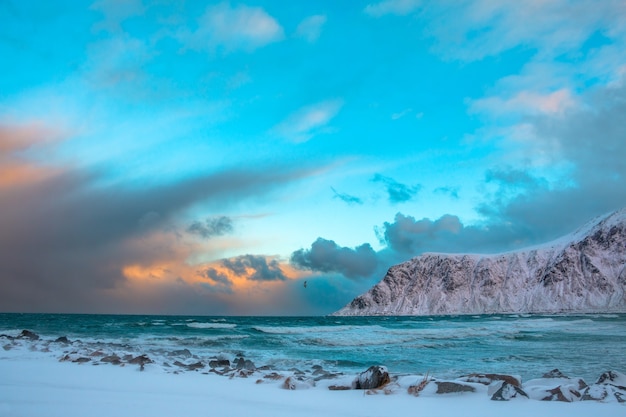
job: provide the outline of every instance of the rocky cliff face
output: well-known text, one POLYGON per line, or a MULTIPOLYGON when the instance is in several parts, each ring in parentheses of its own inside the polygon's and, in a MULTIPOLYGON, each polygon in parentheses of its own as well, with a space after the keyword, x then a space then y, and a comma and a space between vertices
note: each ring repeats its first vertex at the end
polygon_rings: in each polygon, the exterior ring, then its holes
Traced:
POLYGON ((626 312, 626 208, 594 220, 570 235, 541 246, 518 251, 492 255, 458 254, 425 254, 390 268, 383 280, 336 313, 336 315, 426 315, 449 314, 592 312, 626 312))

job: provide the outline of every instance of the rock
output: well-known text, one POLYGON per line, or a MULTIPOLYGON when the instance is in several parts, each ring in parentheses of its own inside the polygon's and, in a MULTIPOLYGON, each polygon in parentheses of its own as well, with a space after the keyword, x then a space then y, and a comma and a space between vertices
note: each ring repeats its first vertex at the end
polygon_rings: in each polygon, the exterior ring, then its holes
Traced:
POLYGON ((35 333, 28 330, 24 330, 16 337, 19 339, 27 339, 33 341, 39 340, 40 338, 40 336, 35 333))
POLYGON ((184 348, 186 349, 176 350, 168 353, 168 356, 177 356, 182 357, 189 358, 193 356, 191 352, 188 349, 184 348))
POLYGON ((114 354, 113 355, 109 355, 104 357, 100 359, 100 362, 106 363, 110 363, 114 365, 120 365, 122 362, 119 356, 118 356, 114 354))
POLYGON ((466 392, 474 392, 476 391, 474 387, 467 385, 454 382, 444 381, 436 381, 437 389, 436 393, 439 394, 457 393, 466 392))
POLYGON ((220 367, 226 368, 230 367, 230 361, 226 359, 215 359, 217 360, 212 360, 208 363, 211 368, 215 368, 220 367))
POLYGON ((356 379, 354 380, 353 385, 355 389, 375 389, 380 388, 389 383, 391 380, 386 367, 382 366, 374 365, 376 366, 371 366, 368 370, 358 375, 356 379))
POLYGON ((254 364, 251 360, 246 360, 242 357, 239 358, 235 360, 236 369, 239 370, 254 371, 256 370, 256 366, 254 364))
POLYGON ((308 389, 315 386, 315 383, 309 380, 301 379, 292 376, 286 378, 282 385, 283 388, 289 390, 304 389, 308 389))
POLYGON ((352 388, 348 386, 336 385, 332 385, 327 388, 330 390, 335 391, 339 391, 348 390, 352 389, 352 388))
POLYGON ((129 364, 139 364, 140 366, 140 370, 143 371, 144 369, 144 365, 146 364, 153 363, 153 362, 145 353, 141 355, 133 358, 128 361, 129 364))
POLYGON ((545 375, 552 375, 552 376, 530 380, 525 383, 523 388, 528 395, 532 399, 544 401, 555 401, 570 402, 580 400, 581 396, 581 391, 588 386, 581 378, 557 377, 563 373, 550 371, 552 372, 545 375))
POLYGON ((264 379, 275 380, 279 380, 283 378, 283 375, 281 375, 275 372, 263 376, 264 379))
POLYGON ((566 376, 561 372, 561 371, 557 369, 554 369, 550 371, 542 376, 542 378, 570 378, 566 376))
POLYGON ((617 401, 617 402, 622 403, 626 402, 626 375, 616 371, 606 371, 598 379, 596 383, 589 386, 583 391, 581 400, 587 401, 592 400, 607 402, 617 401))
POLYGON ((611 402, 616 401, 620 403, 626 403, 626 390, 617 387, 610 384, 592 384, 583 391, 581 399, 583 401, 587 401, 592 400, 604 402, 611 402))
POLYGON ((198 369, 202 369, 206 366, 200 362, 201 361, 191 364, 186 364, 182 363, 179 361, 175 361, 174 364, 175 365, 185 369, 189 371, 193 371, 198 369))
POLYGON ((153 363, 153 361, 145 354, 143 354, 139 356, 133 358, 128 361, 129 364, 140 364, 153 363))
POLYGON ((610 384, 621 388, 626 390, 626 375, 616 371, 606 371, 599 377, 596 383, 599 384, 610 384))
POLYGON ((483 374, 475 373, 473 374, 466 375, 456 379, 459 381, 475 383, 480 383, 484 385, 489 385, 496 381, 503 381, 515 386, 520 387, 522 386, 520 378, 509 375, 503 374, 483 374))
POLYGON ((83 363, 90 362, 91 360, 90 358, 84 357, 79 357, 71 361, 74 363, 83 363))
POLYGON ((498 401, 508 401, 515 398, 520 398, 522 397, 529 398, 527 394, 520 388, 514 385, 510 384, 506 382, 503 382, 500 388, 495 392, 491 398, 491 400, 498 401))
POLYGON ((65 336, 60 336, 62 337, 58 337, 54 342, 54 343, 69 344, 71 343, 67 337, 65 336))

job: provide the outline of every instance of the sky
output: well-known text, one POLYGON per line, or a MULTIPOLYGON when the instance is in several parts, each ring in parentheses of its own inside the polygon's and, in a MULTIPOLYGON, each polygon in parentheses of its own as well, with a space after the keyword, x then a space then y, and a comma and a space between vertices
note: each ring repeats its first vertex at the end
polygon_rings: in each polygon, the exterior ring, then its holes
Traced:
POLYGON ((409 0, 292 2, 265 0, 226 1, 112 0, 84 1, 0 0, 0 312, 31 312, 233 315, 322 315, 332 313, 381 280, 389 267, 426 252, 499 253, 549 241, 571 232, 594 217, 626 206, 626 4, 622 0, 436 1, 409 0))

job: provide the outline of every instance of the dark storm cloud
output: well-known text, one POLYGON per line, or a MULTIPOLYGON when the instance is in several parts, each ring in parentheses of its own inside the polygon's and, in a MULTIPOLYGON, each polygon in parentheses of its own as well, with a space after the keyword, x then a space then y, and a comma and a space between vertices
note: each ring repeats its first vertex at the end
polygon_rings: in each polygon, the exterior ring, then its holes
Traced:
POLYGON ((388 196, 389 202, 394 203, 402 203, 410 200, 415 197, 421 188, 421 185, 415 185, 411 186, 397 182, 397 181, 389 177, 384 176, 380 174, 375 174, 371 181, 374 182, 381 183, 385 185, 388 196))
POLYGON ((200 236, 204 238, 210 238, 216 236, 221 236, 229 233, 233 231, 233 224, 232 219, 226 216, 206 218, 204 222, 196 221, 191 224, 187 229, 188 233, 200 236))
POLYGON ((265 256, 247 254, 231 258, 222 260, 222 266, 230 270, 236 275, 241 276, 254 281, 283 281, 288 279, 280 267, 280 263, 275 259, 268 260, 265 256))
POLYGON ((338 246, 334 241, 318 238, 311 246, 310 250, 302 249, 298 250, 292 253, 290 262, 298 268, 321 272, 335 272, 340 273, 349 278, 369 277, 375 270, 378 263, 376 253, 368 243, 359 246, 353 249, 345 247, 338 246))
POLYGON ((233 294, 234 293, 232 288, 233 284, 231 280, 224 274, 221 273, 214 268, 210 267, 205 270, 198 273, 203 277, 208 278, 210 282, 208 283, 202 283, 203 287, 211 292, 221 292, 229 294, 233 294))
POLYGON ((362 205, 363 203, 362 199, 359 198, 345 193, 340 193, 336 191, 332 186, 331 189, 332 190, 334 194, 333 198, 336 198, 348 204, 357 204, 362 205))
POLYGON ((17 186, 0 187, 0 305, 6 310, 20 311, 75 310, 81 305, 85 311, 91 311, 87 296, 113 287, 124 279, 120 270, 126 265, 146 263, 164 257, 174 257, 167 247, 128 244, 129 240, 142 237, 151 231, 163 229, 180 212, 193 204, 202 202, 206 209, 222 209, 248 198, 263 196, 288 183, 308 175, 308 171, 276 166, 271 168, 235 169, 150 188, 138 189, 122 184, 103 186, 103 174, 78 170, 69 171, 17 186))

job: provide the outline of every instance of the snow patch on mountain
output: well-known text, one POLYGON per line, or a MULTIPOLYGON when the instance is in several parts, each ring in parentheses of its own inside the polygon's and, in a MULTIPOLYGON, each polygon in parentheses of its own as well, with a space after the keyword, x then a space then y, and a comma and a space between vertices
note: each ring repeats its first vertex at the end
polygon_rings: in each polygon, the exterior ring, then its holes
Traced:
POLYGON ((598 217, 572 233, 554 241, 517 251, 491 255, 471 254, 445 254, 427 253, 390 268, 381 282, 334 314, 343 316, 392 315, 480 314, 487 313, 563 313, 626 312, 626 208, 610 214, 598 217))

